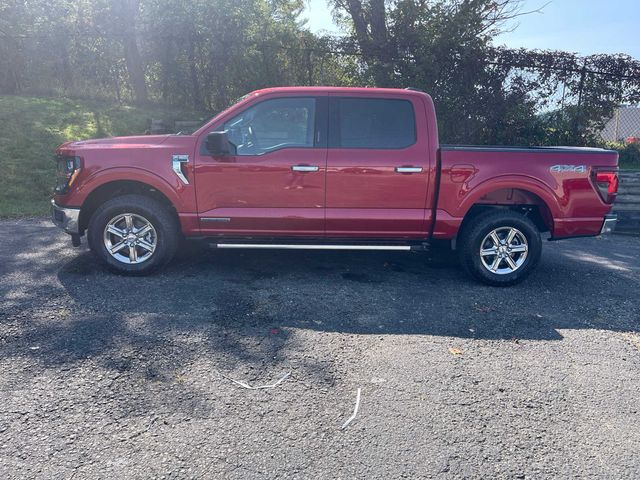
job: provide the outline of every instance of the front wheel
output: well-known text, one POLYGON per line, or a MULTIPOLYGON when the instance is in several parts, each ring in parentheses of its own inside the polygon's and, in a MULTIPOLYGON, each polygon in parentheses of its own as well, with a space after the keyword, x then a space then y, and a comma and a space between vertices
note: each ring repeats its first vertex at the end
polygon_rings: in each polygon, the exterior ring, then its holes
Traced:
POLYGON ((94 254, 114 272, 134 275, 143 275, 151 272, 170 261, 174 255, 179 241, 178 225, 175 218, 164 205, 150 198, 139 195, 125 195, 111 199, 100 206, 92 216, 88 226, 88 242, 94 254))
POLYGON ((531 273, 538 263, 540 258, 542 245, 540 234, 536 226, 531 219, 517 212, 506 210, 493 210, 480 215, 471 220, 464 228, 459 239, 459 254, 461 263, 464 269, 475 278, 487 284, 494 286, 508 286, 516 284, 523 280, 531 273))

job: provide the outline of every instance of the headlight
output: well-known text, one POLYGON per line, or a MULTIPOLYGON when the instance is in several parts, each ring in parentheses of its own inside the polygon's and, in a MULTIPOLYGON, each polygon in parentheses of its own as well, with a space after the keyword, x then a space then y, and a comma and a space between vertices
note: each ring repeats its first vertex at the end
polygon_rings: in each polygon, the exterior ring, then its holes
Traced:
POLYGON ((77 177, 78 174, 81 169, 81 165, 82 161, 80 157, 74 156, 57 155, 56 158, 57 164, 56 185, 54 191, 58 194, 62 194, 66 193, 77 177))

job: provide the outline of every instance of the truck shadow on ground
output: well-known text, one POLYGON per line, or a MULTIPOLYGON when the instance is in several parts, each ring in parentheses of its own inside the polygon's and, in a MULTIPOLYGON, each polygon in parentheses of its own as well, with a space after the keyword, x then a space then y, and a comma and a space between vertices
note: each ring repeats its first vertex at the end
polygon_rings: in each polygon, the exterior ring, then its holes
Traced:
MULTIPOLYGON (((19 243, 7 245, 6 263, 0 264, 2 304, 0 328, 0 355, 33 363, 38 371, 72 372, 77 368, 99 372, 103 379, 138 392, 117 403, 125 415, 144 415, 151 407, 209 415, 210 404, 198 387, 191 388, 179 382, 186 368, 210 382, 226 382, 221 373, 250 381, 267 381, 295 364, 296 374, 320 386, 332 386, 351 362, 358 363, 359 349, 379 341, 384 336, 406 335, 424 336, 423 342, 442 342, 445 349, 450 339, 562 341, 564 329, 599 329, 632 333, 640 329, 637 266, 637 258, 630 254, 636 243, 603 244, 580 242, 547 247, 540 267, 525 283, 508 289, 489 288, 466 277, 451 251, 420 253, 374 252, 242 251, 212 250, 192 243, 165 270, 149 277, 126 277, 109 273, 85 249, 72 254, 63 242, 52 243, 39 227, 24 227, 19 243), (134 379, 151 391, 163 390, 161 397, 133 389, 134 379), (336 334, 361 335, 359 340, 336 334)), ((18 389, 39 377, 26 369, 14 372, 5 387, 18 389)))
POLYGON ((538 270, 524 284, 504 289, 483 286, 466 277, 450 250, 424 253, 370 252, 240 251, 212 250, 191 243, 188 250, 158 275, 137 278, 114 275, 99 265, 88 252, 73 259, 59 271, 58 278, 68 293, 79 305, 113 315, 154 315, 178 329, 221 327, 250 335, 278 328, 294 328, 357 334, 413 334, 482 339, 521 339, 558 340, 563 337, 559 330, 591 328, 625 331, 638 330, 638 302, 634 293, 638 281, 628 276, 624 258, 617 260, 618 269, 607 269, 587 253, 555 251, 547 252, 538 270))

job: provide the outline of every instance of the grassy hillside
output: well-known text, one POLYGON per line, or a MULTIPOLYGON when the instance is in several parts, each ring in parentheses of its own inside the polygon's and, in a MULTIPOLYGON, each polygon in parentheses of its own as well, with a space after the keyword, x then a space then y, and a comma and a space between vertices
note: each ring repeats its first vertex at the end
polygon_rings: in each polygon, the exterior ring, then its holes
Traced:
POLYGON ((64 99, 10 96, 0 96, 0 167, 2 182, 0 193, 0 217, 26 216, 48 214, 49 200, 54 182, 55 166, 53 159, 53 151, 60 144, 66 141, 110 136, 142 134, 147 129, 150 118, 191 120, 198 117, 192 114, 153 108, 140 108, 96 102, 64 99))

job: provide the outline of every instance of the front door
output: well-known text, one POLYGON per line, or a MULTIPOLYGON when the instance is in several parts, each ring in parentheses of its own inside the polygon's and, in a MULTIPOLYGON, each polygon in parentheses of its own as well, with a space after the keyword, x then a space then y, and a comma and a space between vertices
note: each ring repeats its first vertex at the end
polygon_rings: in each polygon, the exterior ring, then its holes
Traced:
POLYGON ((326 139, 323 139, 317 125, 322 125, 321 117, 326 114, 326 97, 300 97, 286 96, 259 100, 214 129, 226 132, 230 142, 236 147, 235 155, 214 158, 202 146, 196 156, 196 191, 201 232, 208 235, 256 235, 280 237, 305 235, 320 236, 324 234, 324 208, 326 161, 326 139))
POLYGON ((425 238, 427 230, 425 215, 430 171, 425 107, 418 97, 395 96, 331 94, 329 102, 329 144, 327 164, 326 199, 326 236, 333 237, 387 238, 392 237, 415 238, 425 238))

